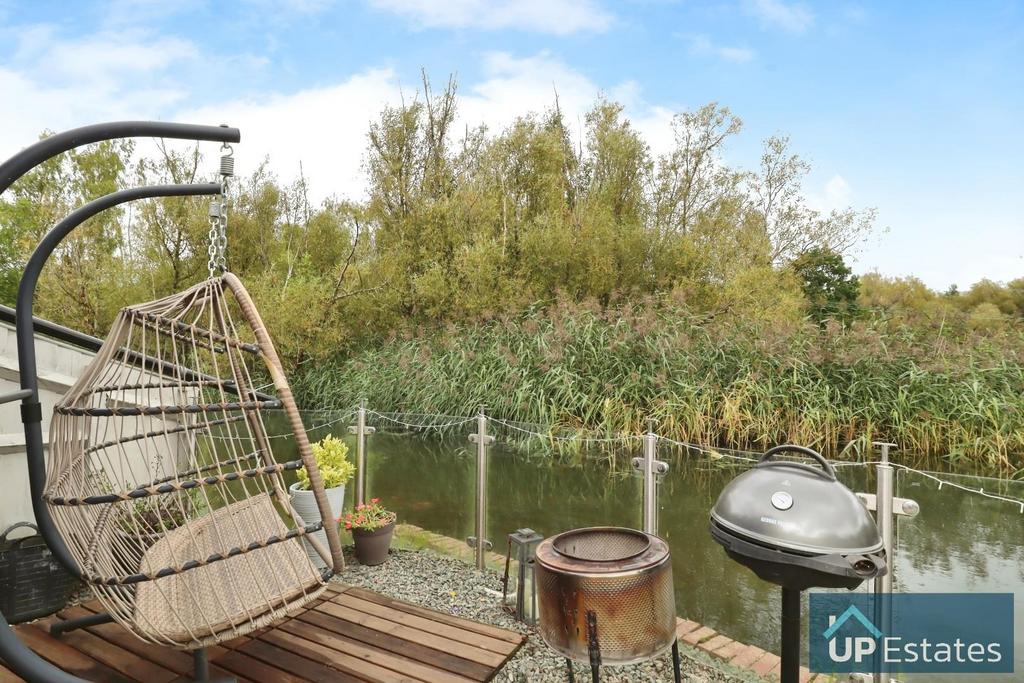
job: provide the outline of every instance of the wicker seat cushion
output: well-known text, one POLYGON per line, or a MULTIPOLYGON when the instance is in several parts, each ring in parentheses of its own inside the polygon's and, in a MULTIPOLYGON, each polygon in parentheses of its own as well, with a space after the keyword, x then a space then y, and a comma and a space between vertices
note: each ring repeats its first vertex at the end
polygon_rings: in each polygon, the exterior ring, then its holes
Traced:
MULTIPOLYGON (((299 539, 294 538, 162 578, 137 584, 132 630, 147 640, 188 649, 211 644, 261 628, 317 597, 325 587, 324 580, 308 559, 299 539)), ((190 560, 204 558, 286 533, 287 529, 268 495, 264 494, 223 507, 169 532, 147 550, 140 563, 141 573, 153 573, 167 567, 178 567, 190 560)))

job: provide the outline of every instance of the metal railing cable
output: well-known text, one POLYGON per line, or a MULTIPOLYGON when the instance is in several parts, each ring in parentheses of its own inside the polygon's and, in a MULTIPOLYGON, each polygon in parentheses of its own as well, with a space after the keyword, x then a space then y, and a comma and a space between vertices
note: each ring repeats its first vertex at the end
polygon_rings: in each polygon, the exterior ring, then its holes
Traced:
MULTIPOLYGON (((642 435, 624 434, 606 437, 583 436, 587 433, 580 430, 579 435, 563 436, 556 434, 551 430, 544 432, 531 430, 518 425, 531 423, 518 423, 488 416, 490 421, 518 433, 524 434, 532 438, 562 442, 570 442, 579 444, 594 443, 600 443, 604 444, 642 440, 642 435)), ((534 425, 539 427, 542 425, 534 425)))
MULTIPOLYGON (((608 436, 591 436, 592 432, 577 429, 574 435, 557 434, 570 428, 509 420, 487 415, 488 421, 524 437, 540 441, 579 445, 643 442, 643 435, 622 433, 608 436)), ((960 477, 994 482, 998 484, 1024 484, 1023 481, 979 475, 938 472, 914 468, 904 464, 889 461, 890 466, 904 472, 917 474, 937 484, 939 489, 946 487, 989 499, 1014 505, 1024 514, 1024 499, 1004 495, 987 490, 982 486, 974 487, 951 481, 946 477, 960 477)), ((400 427, 418 432, 433 431, 442 432, 475 422, 479 416, 466 416, 437 413, 410 412, 404 411, 388 412, 366 409, 366 414, 400 427)), ((728 460, 752 465, 759 461, 761 452, 723 447, 678 440, 662 435, 656 435, 658 441, 686 451, 699 453, 713 461, 728 460)), ((308 431, 318 430, 351 420, 357 415, 358 408, 302 410, 302 414, 331 415, 331 421, 309 425, 308 431)), ((879 465, 881 460, 860 460, 854 461, 829 459, 830 464, 836 468, 867 467, 879 465)), ((269 438, 290 438, 287 434, 269 436, 269 438)), ((224 438, 214 435, 209 435, 213 438, 224 438)))
POLYGON ((414 430, 435 430, 442 431, 463 425, 478 419, 474 417, 467 417, 425 414, 421 413, 384 413, 373 410, 367 409, 365 414, 375 416, 390 423, 414 430), (447 419, 449 421, 437 423, 420 423, 408 422, 394 416, 400 416, 412 418, 423 417, 436 417, 443 420, 447 419))
MULTIPOLYGON (((306 431, 310 432, 327 428, 339 423, 348 423, 356 414, 355 410, 350 410, 341 414, 337 411, 300 411, 303 413, 313 412, 320 413, 329 413, 334 417, 327 422, 315 423, 306 426, 306 431)), ((268 434, 265 438, 274 440, 294 438, 290 433, 283 433, 279 434, 268 434)), ((227 435, 212 433, 207 433, 206 438, 222 440, 229 440, 231 437, 227 435)))
MULTIPOLYGON (((944 487, 948 487, 992 500, 1010 503, 1019 507, 1019 512, 1024 515, 1024 500, 987 491, 982 487, 974 488, 943 479, 928 471, 920 470, 896 463, 889 463, 892 467, 904 472, 916 474, 937 483, 939 491, 944 487)), ((991 477, 977 477, 988 480, 1001 481, 991 477)), ((1007 483, 1024 483, 1012 480, 1001 480, 1007 483)), ((957 475, 952 476, 973 476, 971 475, 957 475)))
POLYGON ((663 436, 658 436, 659 441, 665 442, 677 447, 698 452, 707 456, 714 460, 725 458, 743 462, 755 463, 759 461, 761 454, 756 452, 737 449, 721 448, 693 443, 680 441, 663 436))

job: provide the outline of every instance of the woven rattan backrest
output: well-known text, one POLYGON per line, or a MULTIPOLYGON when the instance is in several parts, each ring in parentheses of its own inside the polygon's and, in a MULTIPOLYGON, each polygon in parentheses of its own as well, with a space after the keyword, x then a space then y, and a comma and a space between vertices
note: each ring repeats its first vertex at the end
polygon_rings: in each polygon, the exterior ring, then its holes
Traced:
POLYGON ((323 519, 333 520, 302 422, 270 337, 244 286, 230 272, 167 298, 123 309, 94 360, 54 409, 45 498, 58 529, 95 592, 115 617, 146 638, 186 647, 216 640, 221 632, 234 633, 303 596, 327 579, 301 551, 301 538, 311 543, 329 567, 343 568, 336 524, 326 523, 328 548, 309 534, 320 527, 298 518, 286 494, 284 472, 306 466, 323 519), (300 457, 293 461, 276 461, 267 427, 269 411, 283 411, 300 457), (164 628, 153 627, 154 614, 196 609, 201 617, 193 622, 171 613, 164 628), (233 590, 247 593, 242 601, 229 604, 219 597, 233 590), (195 599, 200 595, 220 605, 207 608, 195 599), (144 596, 149 601, 145 611, 137 604, 144 596), (167 581, 171 576, 187 576, 187 580, 167 581), (189 595, 169 595, 186 587, 189 595))

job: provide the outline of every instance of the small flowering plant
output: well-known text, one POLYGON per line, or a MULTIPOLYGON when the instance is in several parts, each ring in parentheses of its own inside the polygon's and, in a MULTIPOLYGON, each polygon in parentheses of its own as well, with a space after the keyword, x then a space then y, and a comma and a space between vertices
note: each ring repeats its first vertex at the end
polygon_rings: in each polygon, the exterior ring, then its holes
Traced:
POLYGON ((372 498, 369 504, 359 503, 354 510, 346 513, 343 519, 345 530, 354 530, 373 531, 389 525, 396 520, 396 514, 384 508, 380 503, 380 498, 372 498))

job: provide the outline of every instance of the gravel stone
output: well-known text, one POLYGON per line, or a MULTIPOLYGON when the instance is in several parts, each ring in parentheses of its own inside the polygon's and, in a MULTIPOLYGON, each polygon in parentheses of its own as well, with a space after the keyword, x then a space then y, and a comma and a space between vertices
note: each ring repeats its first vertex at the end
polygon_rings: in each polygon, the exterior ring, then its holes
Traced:
MULTIPOLYGON (((567 679, 565 660, 543 642, 535 630, 518 622, 500 608, 501 575, 493 571, 479 571, 462 561, 427 550, 392 550, 387 563, 373 567, 360 565, 346 548, 347 568, 338 581, 468 619, 493 625, 527 635, 527 641, 493 680, 499 683, 564 683, 567 679)), ((601 681, 607 683, 672 683, 671 654, 667 653, 658 659, 631 666, 602 668, 601 681)), ((683 681, 695 683, 750 681, 746 675, 738 677, 706 661, 708 657, 681 643, 683 681)), ((576 663, 576 681, 590 681, 589 668, 576 663)))

